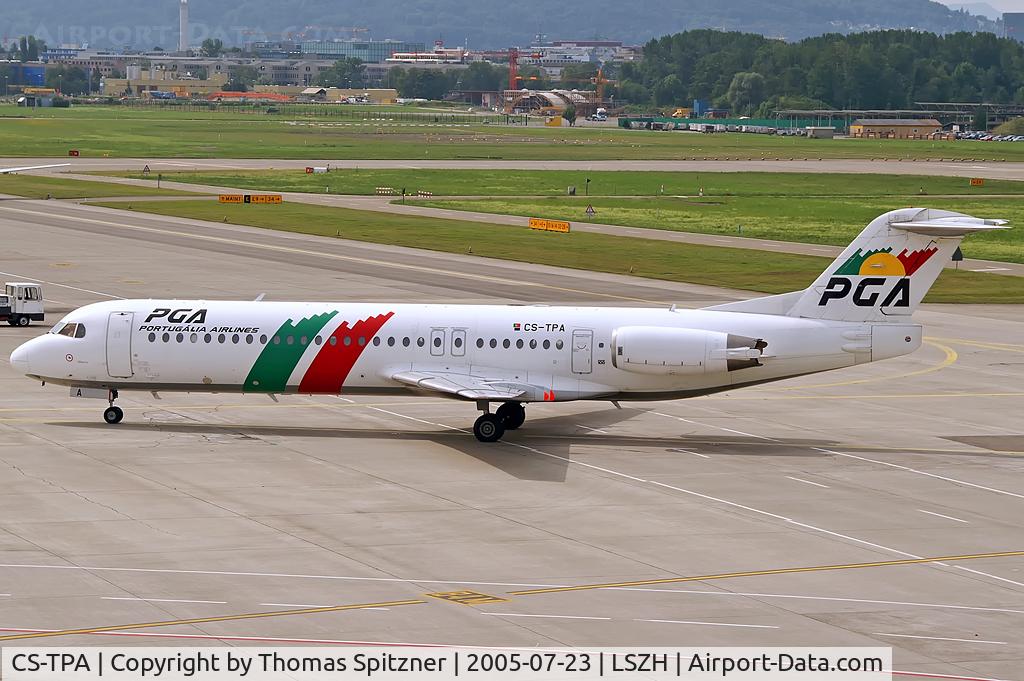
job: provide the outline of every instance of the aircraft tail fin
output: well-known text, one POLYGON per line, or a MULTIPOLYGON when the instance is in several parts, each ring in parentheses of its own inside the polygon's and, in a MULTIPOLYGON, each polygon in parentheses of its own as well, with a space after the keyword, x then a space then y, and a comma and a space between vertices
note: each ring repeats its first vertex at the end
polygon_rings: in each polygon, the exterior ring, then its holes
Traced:
POLYGON ((933 209, 910 208, 891 211, 875 218, 820 276, 806 290, 717 306, 709 309, 857 322, 906 321, 931 287, 961 241, 968 234, 1005 228, 1005 220, 987 220, 955 212, 933 209))

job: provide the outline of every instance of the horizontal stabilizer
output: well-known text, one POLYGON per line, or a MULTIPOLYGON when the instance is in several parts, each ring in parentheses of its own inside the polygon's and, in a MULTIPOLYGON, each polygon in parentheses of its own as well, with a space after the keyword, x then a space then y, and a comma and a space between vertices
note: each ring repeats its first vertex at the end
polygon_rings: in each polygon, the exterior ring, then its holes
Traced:
POLYGON ((962 236, 974 233, 1004 229, 1008 229, 1006 220, 984 219, 965 216, 956 216, 933 219, 916 220, 905 222, 896 222, 890 223, 890 227, 925 236, 947 237, 962 236))

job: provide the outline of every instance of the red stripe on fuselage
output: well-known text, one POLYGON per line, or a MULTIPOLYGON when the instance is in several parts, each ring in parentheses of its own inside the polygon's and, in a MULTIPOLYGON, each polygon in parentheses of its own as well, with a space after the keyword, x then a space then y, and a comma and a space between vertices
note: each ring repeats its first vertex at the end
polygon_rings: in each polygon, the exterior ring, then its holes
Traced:
POLYGON ((387 313, 356 322, 351 328, 346 320, 333 333, 326 337, 324 343, 302 378, 298 389, 300 393, 315 393, 338 394, 351 370, 363 351, 394 313, 387 313), (330 337, 336 338, 336 344, 331 345, 330 337), (364 338, 365 344, 359 345, 359 338, 364 338), (347 337, 350 344, 344 343, 347 337))

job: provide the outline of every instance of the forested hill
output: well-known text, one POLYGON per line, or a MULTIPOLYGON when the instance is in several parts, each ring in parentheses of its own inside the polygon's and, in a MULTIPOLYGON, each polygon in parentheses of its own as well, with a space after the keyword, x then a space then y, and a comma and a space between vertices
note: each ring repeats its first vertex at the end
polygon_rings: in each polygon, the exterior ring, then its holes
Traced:
MULTIPOLYGON (((190 0, 195 45, 205 37, 219 37, 229 46, 244 41, 256 32, 300 31, 308 25, 327 27, 369 27, 363 37, 432 41, 441 37, 449 44, 464 44, 479 48, 529 44, 538 31, 554 39, 615 39, 638 44, 666 34, 698 28, 749 32, 792 40, 833 32, 845 33, 883 28, 909 28, 940 33, 997 29, 996 24, 928 0, 682 0, 590 0, 583 2, 476 0, 378 0, 374 3, 339 0, 190 0)), ((10 3, 0 16, 0 35, 36 34, 51 45, 69 42, 89 42, 95 46, 174 47, 177 43, 178 0, 93 0, 48 0, 44 2, 10 3)), ((342 30, 327 35, 344 37, 342 30)))
POLYGON ((1024 44, 987 33, 938 35, 913 31, 884 31, 846 35, 830 34, 793 43, 767 39, 758 35, 701 30, 667 36, 645 44, 643 61, 623 65, 618 75, 618 95, 626 101, 667 106, 686 104, 694 98, 709 99, 738 113, 768 113, 777 108, 914 108, 914 102, 1024 102, 1024 44))

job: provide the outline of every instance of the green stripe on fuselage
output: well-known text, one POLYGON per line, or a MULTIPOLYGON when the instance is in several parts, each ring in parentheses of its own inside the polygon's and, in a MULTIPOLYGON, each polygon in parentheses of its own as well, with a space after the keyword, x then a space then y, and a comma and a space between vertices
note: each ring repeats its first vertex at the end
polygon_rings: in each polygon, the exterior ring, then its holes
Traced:
POLYGON ((337 316, 337 310, 303 319, 294 325, 291 319, 287 320, 269 340, 251 369, 244 383, 243 392, 283 392, 292 373, 309 346, 313 345, 313 339, 333 317, 337 316), (301 338, 306 337, 308 342, 302 345, 301 338), (278 343, 273 342, 275 338, 280 339, 278 343), (290 337, 292 342, 288 343, 290 337))

